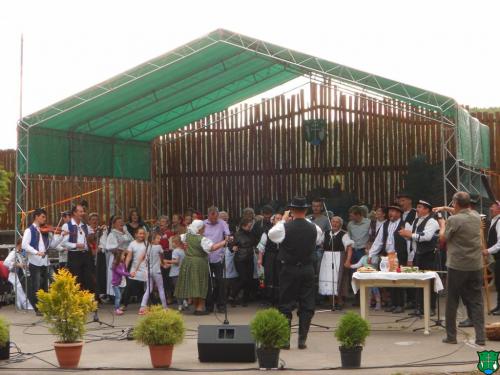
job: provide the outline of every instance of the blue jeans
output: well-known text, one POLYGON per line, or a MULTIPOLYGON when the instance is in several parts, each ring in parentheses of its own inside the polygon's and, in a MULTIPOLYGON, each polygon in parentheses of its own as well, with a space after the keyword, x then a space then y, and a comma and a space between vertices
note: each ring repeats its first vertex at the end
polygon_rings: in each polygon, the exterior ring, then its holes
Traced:
POLYGON ((115 309, 119 309, 120 307, 121 298, 122 294, 124 288, 122 288, 119 286, 112 286, 114 293, 115 296, 114 301, 114 305, 115 309))
POLYGON ((351 259, 351 263, 354 264, 358 262, 365 254, 365 248, 353 248, 352 258, 351 259))

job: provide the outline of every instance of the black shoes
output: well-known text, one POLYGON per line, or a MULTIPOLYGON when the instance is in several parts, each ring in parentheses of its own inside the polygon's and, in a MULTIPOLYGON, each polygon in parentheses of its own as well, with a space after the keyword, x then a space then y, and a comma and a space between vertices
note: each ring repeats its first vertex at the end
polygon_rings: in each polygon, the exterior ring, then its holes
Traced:
POLYGON ((498 304, 494 309, 490 310, 490 313, 494 313, 500 311, 500 304, 498 304))
POLYGON ((404 311, 403 307, 399 306, 398 306, 391 312, 394 314, 399 314, 404 312, 404 311))
POLYGON ((486 345, 485 340, 478 340, 476 339, 475 341, 476 345, 483 346, 485 346, 486 345))
POLYGON ((393 312, 396 308, 396 306, 391 306, 386 308, 385 307, 384 312, 393 312))
POLYGON ((473 327, 473 325, 471 321, 468 318, 458 323, 458 327, 462 328, 473 327))
POLYGON ((442 342, 448 344, 457 344, 457 340, 456 339, 448 338, 450 337, 446 337, 442 339, 442 342))
POLYGON ((497 311, 493 311, 492 314, 492 315, 496 316, 500 316, 500 310, 495 310, 497 311))
POLYGON ((306 340, 304 339, 300 339, 299 337, 298 345, 298 349, 302 350, 307 349, 306 340))
POLYGON ((413 316, 417 316, 419 317, 423 315, 423 312, 421 310, 417 309, 413 310, 415 311, 409 313, 408 315, 413 316))

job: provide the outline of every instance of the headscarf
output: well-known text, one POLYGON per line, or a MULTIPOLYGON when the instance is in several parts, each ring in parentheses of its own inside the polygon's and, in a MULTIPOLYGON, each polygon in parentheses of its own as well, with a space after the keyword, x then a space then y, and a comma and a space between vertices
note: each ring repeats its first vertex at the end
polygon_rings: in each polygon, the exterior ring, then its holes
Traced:
POLYGON ((204 225, 204 222, 201 220, 195 220, 189 225, 188 230, 188 232, 195 235, 199 234, 200 231, 204 225))

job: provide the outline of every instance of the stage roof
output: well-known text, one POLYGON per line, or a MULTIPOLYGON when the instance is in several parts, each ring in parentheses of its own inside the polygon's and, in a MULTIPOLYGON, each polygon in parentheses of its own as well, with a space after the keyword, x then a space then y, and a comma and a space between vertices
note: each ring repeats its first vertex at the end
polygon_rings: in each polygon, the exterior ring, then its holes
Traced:
POLYGON ((445 114, 454 115, 457 103, 451 98, 309 55, 225 30, 219 29, 209 34, 39 111, 23 118, 20 125, 29 132, 29 145, 37 154, 36 158, 29 158, 29 173, 135 178, 149 178, 150 142, 156 137, 178 129, 192 122, 273 88, 303 75, 318 75, 388 97, 397 99, 445 114), (93 150, 92 158, 85 156, 85 150, 93 150), (57 155, 59 160, 55 164, 51 155, 57 155), (97 166, 96 157, 103 160, 97 166), (130 151, 135 151, 135 156, 130 156, 130 151))

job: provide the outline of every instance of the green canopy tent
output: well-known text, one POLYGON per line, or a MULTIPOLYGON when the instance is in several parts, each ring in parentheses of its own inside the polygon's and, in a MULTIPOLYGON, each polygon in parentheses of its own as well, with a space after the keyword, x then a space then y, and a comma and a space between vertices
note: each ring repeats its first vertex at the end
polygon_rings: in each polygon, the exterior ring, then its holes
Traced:
MULTIPOLYGON (((189 43, 21 119, 17 126, 18 136, 16 186, 16 209, 19 215, 26 212, 26 190, 28 177, 34 174, 76 176, 92 176, 135 179, 151 179, 151 142, 158 136, 177 130, 192 122, 302 76, 318 77, 381 96, 392 98, 425 108, 441 115, 443 125, 455 128, 460 116, 462 125, 447 142, 453 143, 463 130, 471 137, 470 115, 458 116, 458 104, 451 98, 319 58, 225 30, 220 29, 189 43), (83 151, 92 149, 92 154, 83 151)), ((478 148, 474 147, 474 156, 467 146, 467 142, 458 142, 457 169, 459 174, 459 162, 474 168, 486 167, 490 163, 485 153, 481 158, 476 157, 478 148)), ((487 127, 474 123, 474 139, 481 153, 488 137, 487 127)))

